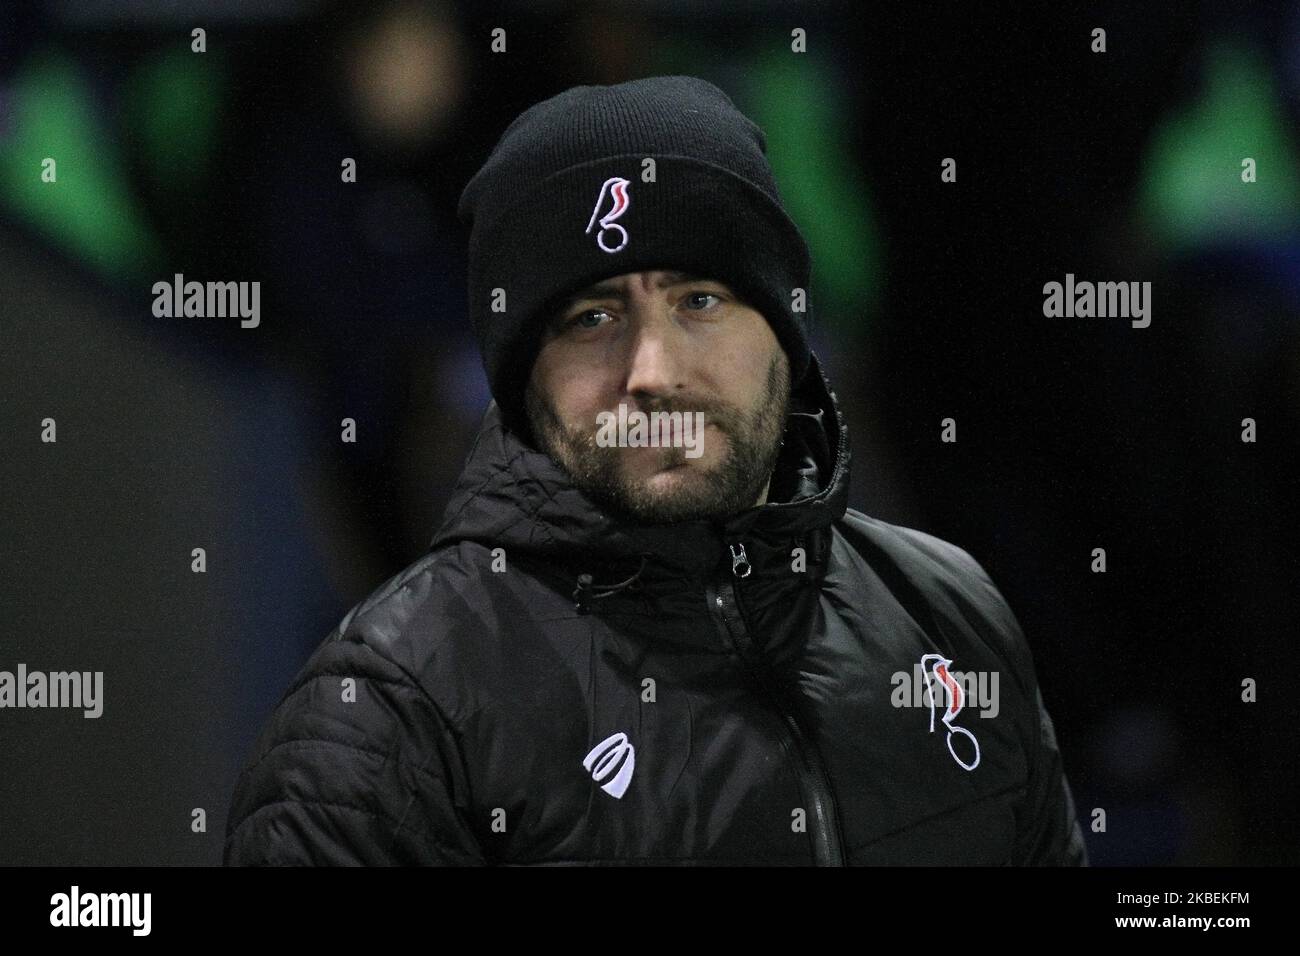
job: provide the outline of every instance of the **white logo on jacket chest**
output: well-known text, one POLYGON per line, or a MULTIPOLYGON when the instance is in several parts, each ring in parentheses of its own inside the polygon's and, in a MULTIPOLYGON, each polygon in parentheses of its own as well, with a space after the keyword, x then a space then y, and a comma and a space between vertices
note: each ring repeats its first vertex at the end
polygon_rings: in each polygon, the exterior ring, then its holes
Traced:
POLYGON ((953 721, 964 706, 965 696, 961 686, 947 670, 952 661, 939 654, 927 654, 922 657, 922 667, 925 677, 930 713, 930 733, 934 732, 935 716, 937 701, 941 703, 946 696, 947 703, 941 719, 947 730, 947 746, 954 760, 967 771, 975 769, 980 759, 979 743, 969 730, 954 725, 953 721), (953 734, 965 735, 974 749, 974 760, 968 763, 960 757, 953 745, 953 734), (936 695, 935 681, 941 684, 936 695))
POLYGON ((601 784, 601 789, 616 798, 621 798, 629 785, 635 766, 635 750, 625 733, 617 732, 599 743, 583 759, 583 767, 590 772, 594 781, 601 784))

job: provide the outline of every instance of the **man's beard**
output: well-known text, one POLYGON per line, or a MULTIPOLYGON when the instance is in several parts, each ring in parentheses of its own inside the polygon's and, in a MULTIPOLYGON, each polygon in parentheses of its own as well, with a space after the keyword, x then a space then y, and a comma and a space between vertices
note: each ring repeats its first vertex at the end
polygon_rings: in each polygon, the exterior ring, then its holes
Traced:
MULTIPOLYGON (((741 409, 720 403, 676 398, 639 408, 646 413, 682 411, 682 419, 694 412, 704 412, 704 419, 728 438, 726 456, 706 472, 691 464, 684 466, 697 474, 679 488, 650 490, 646 485, 648 478, 629 478, 621 468, 623 448, 597 445, 595 421, 588 426, 565 426, 550 403, 529 385, 524 396, 527 414, 537 446, 556 461, 579 489, 606 510, 646 525, 728 517, 754 505, 771 477, 780 451, 790 403, 789 367, 783 351, 777 351, 769 368, 763 400, 747 414, 741 409)), ((658 456, 656 464, 660 469, 688 461, 685 446, 641 450, 637 453, 658 456)))

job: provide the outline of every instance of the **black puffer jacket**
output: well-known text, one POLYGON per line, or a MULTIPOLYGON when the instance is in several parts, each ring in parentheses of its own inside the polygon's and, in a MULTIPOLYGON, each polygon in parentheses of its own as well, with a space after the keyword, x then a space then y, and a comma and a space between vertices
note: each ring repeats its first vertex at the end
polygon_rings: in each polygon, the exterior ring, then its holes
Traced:
POLYGON ((237 785, 224 845, 227 864, 611 864, 1086 864, 1085 846, 1027 644, 1011 611, 980 566, 965 551, 932 537, 847 510, 849 436, 818 364, 796 398, 768 504, 738 514, 722 526, 627 527, 596 509, 548 458, 503 429, 492 406, 431 551, 348 613, 311 658, 268 722, 237 785), (966 698, 952 673, 997 675, 997 708, 966 698))

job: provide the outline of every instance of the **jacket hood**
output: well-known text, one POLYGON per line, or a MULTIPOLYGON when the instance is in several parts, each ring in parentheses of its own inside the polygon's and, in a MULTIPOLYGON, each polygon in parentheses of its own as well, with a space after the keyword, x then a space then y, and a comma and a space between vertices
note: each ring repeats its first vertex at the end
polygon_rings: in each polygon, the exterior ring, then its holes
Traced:
POLYGON ((783 445, 774 469, 768 501, 726 518, 659 525, 637 524, 607 512, 575 486, 564 469, 503 423, 497 403, 491 402, 431 548, 473 541, 489 549, 503 548, 510 557, 528 556, 597 578, 596 588, 625 586, 628 572, 637 580, 698 579, 732 560, 731 545, 741 542, 755 571, 762 572, 765 565, 789 568, 791 547, 804 546, 810 575, 820 577, 829 551, 831 525, 845 514, 848 493, 850 454, 847 428, 833 392, 815 353, 807 373, 792 392, 783 445))

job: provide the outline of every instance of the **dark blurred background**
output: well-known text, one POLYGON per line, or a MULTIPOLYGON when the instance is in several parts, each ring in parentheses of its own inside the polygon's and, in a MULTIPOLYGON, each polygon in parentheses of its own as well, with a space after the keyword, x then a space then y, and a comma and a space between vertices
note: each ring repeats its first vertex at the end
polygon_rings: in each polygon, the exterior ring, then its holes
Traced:
POLYGON ((218 863, 232 782, 260 726, 304 660, 350 607, 426 549, 489 398, 465 312, 465 231, 455 218, 456 197, 509 122, 527 106, 572 86, 683 72, 713 81, 765 129, 782 194, 813 248, 816 345, 849 418, 854 454, 852 508, 956 542, 981 561, 1013 606, 1030 641, 1095 865, 1300 863, 1295 694, 1286 682, 1300 631, 1295 473, 1300 377, 1300 4, 1215 2, 983 5, 650 1, 632 3, 52 0, 0 6, 0 670, 104 670, 104 716, 88 721, 77 711, 0 710, 0 864, 218 863), (244 330, 237 319, 154 318, 152 284, 173 277, 261 282, 261 326, 244 330), (1152 282, 1152 321, 1044 318, 1042 286, 1070 272, 1080 280, 1152 282), (944 417, 957 419, 958 442, 939 442, 944 417), (943 158, 957 159, 957 183, 940 182, 943 158), (790 52, 792 29, 807 30, 807 53, 790 52), (357 420, 357 442, 340 442, 342 418, 357 420), (1106 548, 1108 572, 1090 572, 1094 547, 1106 548), (206 548, 207 573, 191 572, 192 548, 206 548), (44 418, 56 419, 58 443, 39 441, 44 418), (1258 182, 1241 182, 1242 158, 1256 159, 1258 182), (41 182, 43 158, 57 159, 57 182, 41 182), (1245 417, 1257 420, 1258 442, 1240 441, 1245 417), (341 182, 342 159, 356 159, 356 183, 341 182), (1091 52, 1093 28, 1106 29, 1106 53, 1091 52), (1093 807, 1107 810, 1106 832, 1091 831, 1093 807), (1243 679, 1257 681, 1258 702, 1241 701, 1243 679), (490 51, 495 27, 506 30, 506 53, 490 51), (206 52, 192 51, 193 28, 206 30, 206 52), (192 831, 193 809, 206 810, 206 832, 192 831))

